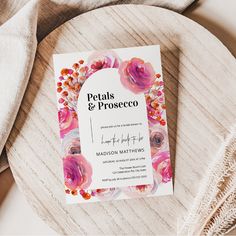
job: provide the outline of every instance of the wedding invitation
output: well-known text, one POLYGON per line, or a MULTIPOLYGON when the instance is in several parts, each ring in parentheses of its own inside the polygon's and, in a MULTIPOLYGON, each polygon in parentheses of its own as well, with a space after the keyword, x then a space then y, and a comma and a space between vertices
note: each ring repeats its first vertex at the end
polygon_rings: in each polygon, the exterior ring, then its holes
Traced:
POLYGON ((62 146, 62 158, 64 173, 65 194, 67 203, 74 203, 93 202, 118 199, 127 199, 137 197, 147 197, 173 194, 172 175, 167 128, 164 88, 161 67, 160 47, 157 45, 149 46, 63 54, 57 54, 53 55, 55 72, 60 135, 62 146))

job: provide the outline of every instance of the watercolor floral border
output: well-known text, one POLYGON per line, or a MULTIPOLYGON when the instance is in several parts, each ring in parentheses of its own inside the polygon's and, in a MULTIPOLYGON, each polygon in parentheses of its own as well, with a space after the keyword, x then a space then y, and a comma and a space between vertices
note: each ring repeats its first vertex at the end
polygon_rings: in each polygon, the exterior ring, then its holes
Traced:
POLYGON ((57 80, 58 106, 59 107, 58 114, 60 133, 61 141, 62 139, 65 192, 73 196, 81 195, 82 199, 88 200, 95 196, 99 200, 109 200, 117 198, 122 191, 127 197, 140 197, 154 194, 157 190, 159 185, 171 181, 172 177, 172 173, 170 159, 168 138, 166 124, 164 89, 163 81, 160 74, 155 72, 151 64, 135 57, 123 62, 113 50, 93 52, 86 62, 82 58, 72 65, 72 68, 65 68, 61 69, 59 78, 57 80), (81 153, 79 132, 78 125, 78 115, 76 111, 77 103, 80 91, 84 83, 90 76, 98 71, 107 68, 115 68, 119 70, 120 80, 124 87, 128 89, 135 94, 144 93, 147 107, 147 114, 149 125, 151 152, 154 180, 153 185, 141 185, 122 188, 115 188, 87 190, 92 180, 92 169, 91 165, 81 153))

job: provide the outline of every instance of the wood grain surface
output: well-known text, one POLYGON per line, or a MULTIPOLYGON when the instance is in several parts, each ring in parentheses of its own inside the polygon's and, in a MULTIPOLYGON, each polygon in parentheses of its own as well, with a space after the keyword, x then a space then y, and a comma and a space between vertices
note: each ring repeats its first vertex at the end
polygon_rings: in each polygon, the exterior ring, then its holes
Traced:
POLYGON ((236 63, 234 58, 219 40, 202 27, 181 15, 160 8, 137 5, 123 5, 103 8, 86 13, 69 21, 48 35, 39 45, 31 78, 13 129, 7 143, 7 151, 11 168, 17 183, 31 205, 44 221, 61 234, 134 234, 171 235, 176 234, 177 226, 182 223, 182 218, 191 206, 198 191, 200 182, 207 172, 208 166, 215 155, 219 146, 231 127, 236 121, 236 63), (172 165, 175 173, 174 180, 174 196, 115 201, 111 202, 70 205, 65 205, 59 130, 57 119, 56 94, 54 84, 52 54, 101 49, 138 46, 160 44, 161 48, 166 97, 172 165))

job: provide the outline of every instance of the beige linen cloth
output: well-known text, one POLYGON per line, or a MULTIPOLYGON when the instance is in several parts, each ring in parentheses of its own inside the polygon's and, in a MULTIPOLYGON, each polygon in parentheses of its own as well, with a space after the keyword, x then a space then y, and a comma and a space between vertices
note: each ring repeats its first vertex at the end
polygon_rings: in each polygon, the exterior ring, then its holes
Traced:
MULTIPOLYGON (((70 19, 86 11, 94 9, 98 7, 114 4, 128 3, 145 4, 164 7, 181 12, 195 0, 128 0, 124 1, 112 0, 40 0, 0 0, 0 71, 1 75, 0 92, 0 153, 1 153, 14 122, 24 94, 33 64, 38 41, 40 41, 55 28, 70 19)), ((236 219, 236 194, 235 190, 236 180, 236 134, 235 128, 220 149, 214 160, 204 181, 193 206, 183 224, 181 224, 178 231, 180 235, 198 235, 202 234, 207 235, 223 234, 235 227, 236 219)), ((6 155, 4 150, 0 159, 0 172, 7 167, 6 155)))

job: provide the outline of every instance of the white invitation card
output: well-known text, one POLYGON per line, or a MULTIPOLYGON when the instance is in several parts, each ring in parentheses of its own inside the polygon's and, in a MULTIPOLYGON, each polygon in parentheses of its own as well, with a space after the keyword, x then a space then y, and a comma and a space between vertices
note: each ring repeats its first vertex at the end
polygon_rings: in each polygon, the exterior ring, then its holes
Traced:
POLYGON ((92 202, 139 197, 147 197, 173 194, 172 175, 167 128, 164 88, 161 67, 160 47, 157 45, 149 46, 74 53, 54 55, 54 64, 60 134, 62 145, 62 157, 64 173, 64 182, 66 199, 67 203, 75 203, 92 202))

